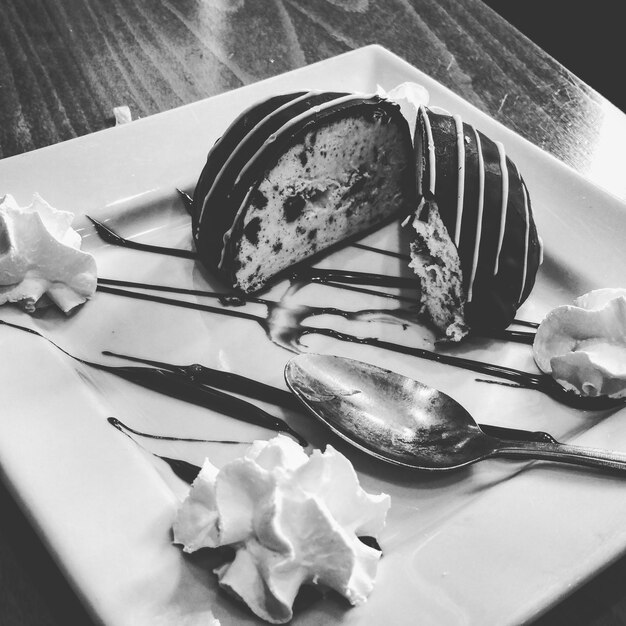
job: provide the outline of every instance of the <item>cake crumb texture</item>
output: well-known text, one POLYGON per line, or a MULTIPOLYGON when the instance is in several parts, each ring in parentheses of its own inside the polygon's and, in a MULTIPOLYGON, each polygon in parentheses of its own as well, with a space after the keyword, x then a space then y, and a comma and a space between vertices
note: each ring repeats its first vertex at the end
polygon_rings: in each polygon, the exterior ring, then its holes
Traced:
POLYGON ((427 316, 442 334, 445 340, 457 342, 467 335, 468 329, 464 316, 465 301, 462 272, 458 253, 440 216, 435 203, 423 200, 416 212, 412 225, 415 230, 415 237, 411 244, 411 261, 409 265, 414 271, 419 279, 421 312, 427 316))
POLYGON ((258 290, 274 275, 338 242, 371 228, 397 213, 406 202, 409 164, 402 130, 385 116, 343 117, 327 124, 309 129, 301 140, 287 148, 278 160, 250 190, 242 226, 242 236, 233 248, 236 287, 246 292, 258 290))

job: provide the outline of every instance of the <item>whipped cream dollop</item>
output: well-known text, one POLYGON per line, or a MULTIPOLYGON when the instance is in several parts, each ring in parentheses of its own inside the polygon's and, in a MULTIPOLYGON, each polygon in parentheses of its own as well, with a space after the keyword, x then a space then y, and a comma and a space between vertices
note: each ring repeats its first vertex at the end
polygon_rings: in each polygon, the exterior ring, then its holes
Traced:
POLYGON ((323 453, 316 449, 309 457, 290 437, 279 435, 269 441, 255 441, 242 458, 229 462, 219 470, 207 459, 179 510, 173 526, 175 543, 182 544, 185 552, 193 552, 204 547, 232 546, 235 550, 235 559, 214 570, 221 586, 244 601, 256 615, 272 623, 285 623, 292 618, 292 606, 301 584, 309 583, 336 590, 354 605, 364 603, 373 588, 380 552, 360 541, 359 536, 376 537, 383 528, 390 501, 388 494, 371 495, 364 491, 349 460, 329 445, 323 453))
POLYGON ((81 237, 71 226, 74 214, 53 208, 39 194, 34 194, 32 204, 26 207, 20 207, 12 196, 7 194, 0 199, 0 305, 10 302, 18 304, 28 312, 33 312, 38 301, 45 295, 66 313, 89 298, 95 291, 97 284, 96 262, 92 255, 80 250, 81 237))
POLYGON ((607 288, 592 291, 577 298, 572 305, 562 305, 550 311, 538 328, 533 346, 533 355, 538 366, 544 373, 549 373, 565 388, 586 396, 607 396, 617 398, 626 397, 626 289, 615 289, 607 288))
POLYGON ((420 84, 408 81, 399 84, 387 91, 381 86, 377 84, 376 95, 398 104, 402 113, 409 125, 411 137, 413 137, 415 129, 418 108, 428 105, 430 99, 430 95, 427 89, 420 84))

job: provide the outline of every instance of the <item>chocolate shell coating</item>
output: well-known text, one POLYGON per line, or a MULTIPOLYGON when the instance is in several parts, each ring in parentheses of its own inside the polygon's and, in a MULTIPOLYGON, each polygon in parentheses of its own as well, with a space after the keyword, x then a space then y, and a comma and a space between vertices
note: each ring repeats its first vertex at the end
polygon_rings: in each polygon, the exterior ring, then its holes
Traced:
POLYGON ((528 190, 516 166, 506 154, 501 143, 495 142, 456 115, 435 112, 421 106, 414 139, 418 171, 418 193, 434 199, 437 203, 441 217, 459 253, 467 302, 465 309, 466 322, 477 332, 503 329, 513 321, 517 310, 531 292, 541 260, 541 244, 534 222, 528 190))
POLYGON ((194 240, 202 262, 228 284, 245 292, 252 292, 261 288, 277 274, 341 241, 360 234, 412 209, 415 203, 415 175, 410 132, 398 106, 379 97, 339 93, 300 92, 271 98, 256 105, 237 118, 211 150, 193 196, 192 216, 194 240), (271 226, 283 231, 271 241, 271 226), (251 275, 246 265, 259 267, 251 275))

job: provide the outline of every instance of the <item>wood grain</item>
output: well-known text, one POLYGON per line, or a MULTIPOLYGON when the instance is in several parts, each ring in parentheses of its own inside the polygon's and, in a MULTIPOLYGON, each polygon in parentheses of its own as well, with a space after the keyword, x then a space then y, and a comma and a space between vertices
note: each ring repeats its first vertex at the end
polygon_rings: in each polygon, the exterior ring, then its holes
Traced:
POLYGON ((257 2, 238 0, 73 0, 57 3, 44 0, 4 0, 0 7, 0 158, 13 155, 105 128, 113 123, 112 108, 128 104, 135 119, 206 97, 374 42, 385 46, 500 121, 619 196, 626 197, 626 182, 597 171, 597 161, 624 160, 625 115, 477 0, 462 2, 451 0, 267 0, 257 2), (609 121, 613 140, 606 143, 609 121))
MULTIPOLYGON (((0 4, 0 159, 100 130, 113 124, 113 107, 128 105, 135 119, 183 105, 375 42, 393 51, 484 111, 622 199, 626 199, 626 179, 620 170, 626 161, 626 116, 478 0, 134 0, 3 0, 0 4)), ((0 624, 89 624, 89 619, 6 491, 0 491, 0 624)), ((542 626, 556 624, 626 624, 626 560, 621 560, 536 623, 542 626)))

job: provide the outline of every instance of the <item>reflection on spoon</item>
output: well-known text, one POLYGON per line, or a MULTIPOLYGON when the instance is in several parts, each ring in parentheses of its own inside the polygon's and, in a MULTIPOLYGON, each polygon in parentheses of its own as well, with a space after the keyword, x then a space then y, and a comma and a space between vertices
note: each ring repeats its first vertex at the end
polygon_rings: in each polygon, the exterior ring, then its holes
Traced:
POLYGON ((285 367, 285 378, 288 385, 313 415, 346 441, 372 456, 395 465, 424 470, 444 470, 460 468, 484 459, 499 456, 542 459, 593 467, 626 471, 626 455, 550 441, 505 440, 486 434, 463 407, 446 394, 405 376, 365 363, 341 357, 315 354, 301 354, 291 359, 285 367))

